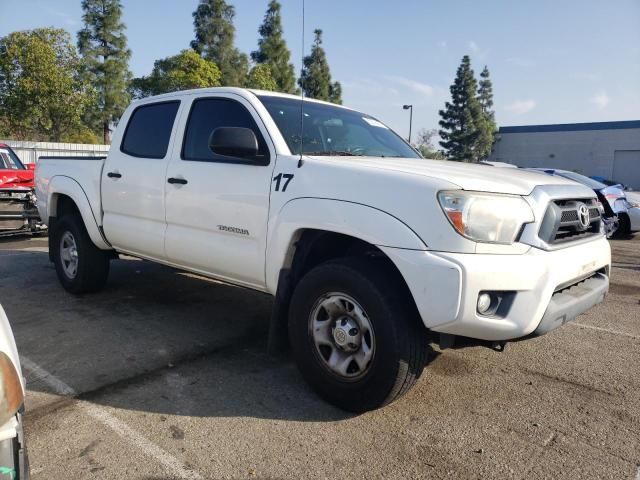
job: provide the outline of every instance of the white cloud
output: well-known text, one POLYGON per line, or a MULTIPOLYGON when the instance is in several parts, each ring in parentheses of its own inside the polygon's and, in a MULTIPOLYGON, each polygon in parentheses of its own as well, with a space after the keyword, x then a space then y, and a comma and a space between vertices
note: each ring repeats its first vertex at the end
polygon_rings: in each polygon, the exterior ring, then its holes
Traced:
POLYGON ((431 85, 403 77, 399 76, 387 76, 388 79, 397 83, 414 91, 415 92, 425 96, 432 96, 434 93, 434 89, 431 85))
POLYGON ((468 48, 473 52, 477 52, 479 51, 479 47, 477 43, 475 41, 471 40, 468 43, 468 48))
POLYGON ((506 110, 512 113, 519 115, 527 113, 534 109, 536 106, 536 101, 532 99, 525 100, 519 100, 515 101, 507 106, 506 110))
POLYGON ((590 102, 594 104, 597 108, 602 109, 606 108, 608 105, 610 101, 610 99, 606 92, 603 90, 599 92, 598 92, 593 96, 590 98, 590 102))
POLYGON ((437 42, 438 47, 442 48, 446 48, 447 46, 447 42, 445 40, 441 40, 437 42))

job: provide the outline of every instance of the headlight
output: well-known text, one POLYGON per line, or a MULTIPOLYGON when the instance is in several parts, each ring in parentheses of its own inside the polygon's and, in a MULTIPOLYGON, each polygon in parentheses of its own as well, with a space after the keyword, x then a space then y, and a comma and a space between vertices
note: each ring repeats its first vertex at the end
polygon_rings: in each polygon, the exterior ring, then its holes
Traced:
POLYGON ((4 352, 0 352, 0 426, 5 424, 9 419, 15 415, 24 401, 24 397, 20 378, 12 361, 4 352))
POLYGON ((461 191, 443 191, 438 194, 439 202, 444 212, 452 225, 458 233, 474 241, 483 242, 509 244, 515 241, 523 225, 534 221, 533 211, 527 202, 520 196, 491 194, 461 191))

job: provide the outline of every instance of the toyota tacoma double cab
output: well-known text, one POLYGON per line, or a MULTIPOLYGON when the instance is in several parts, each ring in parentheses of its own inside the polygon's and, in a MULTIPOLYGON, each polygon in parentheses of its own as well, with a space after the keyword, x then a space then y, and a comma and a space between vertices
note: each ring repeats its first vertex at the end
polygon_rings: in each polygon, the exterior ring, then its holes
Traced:
POLYGON ((107 158, 40 158, 35 172, 39 214, 49 224, 50 255, 63 288, 75 294, 97 291, 106 283, 111 259, 123 253, 274 295, 269 347, 289 346, 304 377, 323 398, 346 410, 360 412, 383 406, 405 393, 422 373, 432 342, 443 347, 481 343, 501 350, 506 342, 540 335, 563 325, 604 299, 609 286, 610 247, 603 233, 601 208, 593 190, 566 179, 513 169, 489 169, 485 166, 424 159, 398 135, 374 117, 340 106, 277 93, 231 88, 213 88, 172 93, 135 101, 122 115, 107 158))

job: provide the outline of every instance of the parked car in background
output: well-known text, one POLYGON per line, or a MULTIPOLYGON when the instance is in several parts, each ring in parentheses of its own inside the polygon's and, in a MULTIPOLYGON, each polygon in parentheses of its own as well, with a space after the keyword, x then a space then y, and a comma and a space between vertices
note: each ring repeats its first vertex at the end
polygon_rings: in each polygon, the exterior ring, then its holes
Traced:
POLYGON ((630 187, 629 186, 616 181, 603 178, 604 177, 592 176, 593 179, 609 186, 617 186, 623 189, 628 205, 628 213, 630 220, 631 231, 635 232, 640 230, 640 191, 635 190, 630 187))
POLYGON ((16 345, 10 324, 1 305, 0 307, 0 479, 24 480, 29 478, 28 462, 22 424, 22 413, 24 408, 25 384, 16 345))
POLYGON ((602 183, 603 183, 608 186, 619 186, 625 191, 633 191, 633 188, 620 182, 603 177, 599 176, 593 176, 589 177, 591 178, 602 183))
POLYGON ((34 174, 35 164, 30 164, 26 166, 20 160, 13 150, 6 144, 0 143, 0 188, 25 187, 30 188, 34 188, 34 174))
POLYGON ((629 218, 630 233, 640 231, 640 192, 632 191, 624 191, 627 203, 627 210, 629 218))
POLYGON ((518 168, 517 166, 509 163, 504 162, 492 161, 485 161, 487 160, 478 162, 480 164, 485 165, 502 168, 518 168))
POLYGON ((640 231, 640 209, 638 205, 628 201, 621 184, 608 185, 583 175, 570 171, 557 169, 541 168, 530 168, 529 170, 563 177, 585 185, 593 189, 596 193, 604 209, 604 217, 608 237, 624 237, 636 231, 640 231))
POLYGON ((40 222, 34 188, 34 173, 35 165, 31 164, 25 166, 11 148, 5 144, 0 144, 0 235, 30 232, 36 232, 46 227, 40 222))

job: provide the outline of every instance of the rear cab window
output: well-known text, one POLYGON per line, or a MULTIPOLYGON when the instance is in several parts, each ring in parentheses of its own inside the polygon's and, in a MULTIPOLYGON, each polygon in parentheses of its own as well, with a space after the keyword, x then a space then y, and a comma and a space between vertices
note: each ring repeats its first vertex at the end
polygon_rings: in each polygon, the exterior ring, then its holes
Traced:
POLYGON ((136 157, 161 159, 166 156, 175 119, 180 103, 176 100, 142 105, 136 108, 131 115, 125 131, 120 150, 124 153, 136 157))

